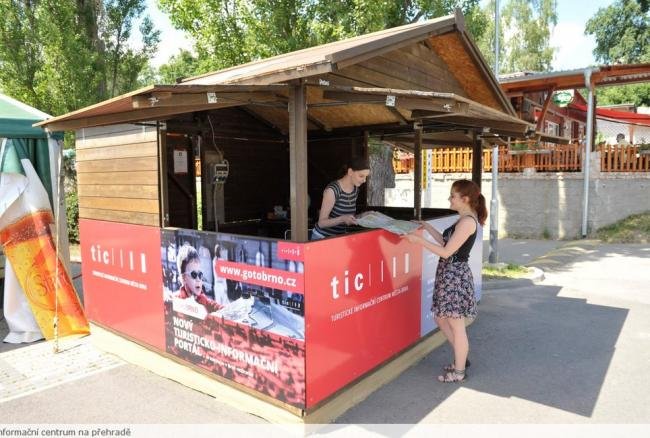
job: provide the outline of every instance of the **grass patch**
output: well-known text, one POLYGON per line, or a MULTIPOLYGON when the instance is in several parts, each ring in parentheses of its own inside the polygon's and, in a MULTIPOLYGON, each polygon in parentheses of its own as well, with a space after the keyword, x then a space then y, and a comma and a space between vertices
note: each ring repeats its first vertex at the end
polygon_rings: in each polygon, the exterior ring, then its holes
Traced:
POLYGON ((530 269, 524 266, 519 265, 515 264, 508 264, 502 267, 488 266, 484 266, 482 269, 482 275, 484 279, 508 279, 523 278, 528 276, 530 272, 530 269))
POLYGON ((630 216, 614 224, 602 228, 596 231, 596 237, 604 242, 611 243, 650 243, 650 212, 630 216))
POLYGON ((78 244, 70 243, 69 248, 70 256, 71 260, 80 260, 81 255, 80 250, 80 245, 78 244))

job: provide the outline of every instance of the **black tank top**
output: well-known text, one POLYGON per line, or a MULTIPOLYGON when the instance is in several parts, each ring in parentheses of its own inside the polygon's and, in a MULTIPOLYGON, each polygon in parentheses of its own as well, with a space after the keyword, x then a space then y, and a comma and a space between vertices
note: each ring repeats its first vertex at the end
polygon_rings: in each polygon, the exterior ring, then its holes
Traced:
MULTIPOLYGON (((473 234, 471 234, 455 253, 446 260, 452 262, 467 262, 477 234, 479 225, 475 217, 467 215, 475 220, 476 224, 476 228, 473 234)), ((454 231, 456 226, 461 218, 459 220, 448 228, 444 230, 443 234, 443 239, 446 245, 454 231)))
MULTIPOLYGON (((356 212, 356 204, 358 192, 358 187, 355 186, 352 192, 348 193, 342 189, 337 181, 333 181, 326 186, 326 189, 329 188, 334 192, 335 198, 335 203, 329 215, 329 219, 336 218, 345 215, 354 215, 356 212)), ((315 231, 327 237, 335 235, 344 234, 346 231, 346 225, 343 224, 321 229, 317 224, 314 228, 315 231)))

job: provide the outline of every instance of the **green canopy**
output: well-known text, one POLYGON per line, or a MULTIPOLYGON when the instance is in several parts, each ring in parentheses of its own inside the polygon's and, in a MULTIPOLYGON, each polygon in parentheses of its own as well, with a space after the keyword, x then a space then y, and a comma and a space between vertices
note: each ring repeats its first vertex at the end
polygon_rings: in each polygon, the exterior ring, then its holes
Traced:
POLYGON ((47 114, 0 93, 0 138, 47 138, 47 134, 42 128, 34 127, 31 125, 51 117, 47 114))
POLYGON ((51 117, 45 113, 0 93, 0 138, 8 138, 4 148, 0 153, 0 172, 11 172, 24 173, 19 159, 28 158, 32 163, 48 193, 51 202, 53 201, 50 171, 50 162, 48 140, 48 136, 44 129, 31 125, 51 117))

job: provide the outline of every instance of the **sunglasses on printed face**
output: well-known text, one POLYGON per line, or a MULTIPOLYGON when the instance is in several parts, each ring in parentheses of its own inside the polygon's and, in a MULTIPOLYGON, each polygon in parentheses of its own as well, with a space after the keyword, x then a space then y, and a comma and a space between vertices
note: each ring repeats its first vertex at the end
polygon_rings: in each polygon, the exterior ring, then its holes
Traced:
POLYGON ((203 277, 203 273, 200 271, 190 271, 192 272, 188 272, 184 273, 188 275, 193 279, 196 280, 198 277, 198 279, 202 279, 203 277))

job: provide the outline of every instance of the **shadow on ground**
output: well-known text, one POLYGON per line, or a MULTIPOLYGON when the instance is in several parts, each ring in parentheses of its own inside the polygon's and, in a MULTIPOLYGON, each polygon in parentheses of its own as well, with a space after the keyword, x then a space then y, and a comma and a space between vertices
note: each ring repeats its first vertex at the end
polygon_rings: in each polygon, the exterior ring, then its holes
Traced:
MULTIPOLYGON (((485 291, 479 310, 479 317, 469 328, 472 364, 469 370, 469 380, 462 385, 472 390, 507 398, 516 397, 586 417, 592 416, 608 368, 613 356, 615 345, 628 313, 625 309, 590 304, 581 299, 558 297, 559 286, 533 286, 526 288, 485 291)), ((448 363, 451 355, 450 349, 446 346, 433 351, 428 357, 339 418, 339 423, 388 423, 419 423, 459 389, 459 385, 441 384, 434 380, 442 364, 448 363)), ((474 417, 467 413, 466 418, 474 417)))

